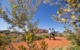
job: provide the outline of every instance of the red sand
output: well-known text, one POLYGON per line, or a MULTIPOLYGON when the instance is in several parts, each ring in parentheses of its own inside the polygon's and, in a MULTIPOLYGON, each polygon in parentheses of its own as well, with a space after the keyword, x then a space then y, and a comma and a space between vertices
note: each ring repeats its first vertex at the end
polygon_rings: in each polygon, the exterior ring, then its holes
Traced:
MULTIPOLYGON (((70 45, 70 41, 69 41, 62 37, 56 37, 55 36, 56 40, 51 39, 50 41, 47 37, 45 40, 45 41, 48 45, 48 48, 55 47, 53 48, 60 46, 58 47, 63 47, 69 45, 70 45)), ((26 47, 27 48, 28 48, 27 43, 22 41, 21 42, 15 43, 13 43, 13 45, 16 49, 19 45, 22 45, 26 47)), ((40 48, 40 42, 38 41, 35 42, 37 43, 39 48, 40 48)), ((9 49, 8 48, 8 50, 9 50, 9 49)))

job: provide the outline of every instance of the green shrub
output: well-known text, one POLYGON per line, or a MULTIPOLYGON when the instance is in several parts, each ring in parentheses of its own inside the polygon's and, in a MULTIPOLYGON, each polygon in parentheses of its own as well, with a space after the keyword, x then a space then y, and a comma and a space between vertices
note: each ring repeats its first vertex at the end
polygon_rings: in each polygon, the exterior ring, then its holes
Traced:
POLYGON ((62 50, 62 48, 60 47, 56 48, 54 49, 56 50, 62 50))
POLYGON ((18 49, 21 50, 27 50, 25 49, 27 48, 22 45, 18 46, 18 49))
POLYGON ((49 37, 47 33, 46 35, 45 33, 41 35, 41 38, 48 38, 49 37))
POLYGON ((74 34, 66 34, 65 37, 68 41, 69 40, 76 39, 76 35, 74 34))
POLYGON ((75 45, 70 46, 66 47, 66 49, 71 50, 80 50, 80 47, 75 45))
POLYGON ((78 36, 76 36, 76 41, 78 46, 80 46, 80 37, 78 36))
POLYGON ((35 40, 39 40, 42 39, 41 36, 35 36, 35 40))
POLYGON ((12 41, 4 34, 0 34, 0 46, 5 45, 10 43, 12 41))
POLYGON ((80 37, 78 35, 72 34, 68 34, 70 35, 67 35, 64 37, 68 40, 70 40, 72 45, 76 45, 80 46, 80 37))
POLYGON ((52 48, 48 50, 80 50, 80 46, 72 45, 70 46, 66 46, 62 48, 63 47, 52 48))
POLYGON ((54 35, 57 36, 63 37, 63 35, 59 33, 58 33, 54 35))
POLYGON ((43 39, 40 44, 41 48, 41 50, 47 50, 48 44, 43 40, 45 39, 43 39))

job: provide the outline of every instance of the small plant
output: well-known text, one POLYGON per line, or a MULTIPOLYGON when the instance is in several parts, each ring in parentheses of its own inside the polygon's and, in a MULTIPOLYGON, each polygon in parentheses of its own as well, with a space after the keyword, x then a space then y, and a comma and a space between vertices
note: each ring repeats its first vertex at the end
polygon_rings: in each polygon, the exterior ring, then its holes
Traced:
POLYGON ((71 42, 72 45, 77 45, 77 44, 76 40, 72 39, 71 42))
POLYGON ((56 49, 52 47, 50 48, 48 49, 50 50, 54 50, 56 49))
POLYGON ((27 34, 26 37, 26 41, 27 43, 31 43, 33 39, 32 40, 33 37, 31 32, 27 34))
POLYGON ((35 38, 33 33, 31 32, 29 32, 26 36, 26 41, 29 47, 29 50, 33 49, 32 48, 32 43, 34 42, 34 38, 35 38))
POLYGON ((21 50, 27 50, 25 49, 27 48, 22 45, 18 46, 18 49, 21 50))
POLYGON ((11 42, 10 39, 9 40, 5 34, 0 34, 0 46, 6 45, 10 43, 11 42))
POLYGON ((53 48, 53 47, 48 50, 80 50, 80 46, 72 45, 70 46, 61 47, 53 48))
POLYGON ((41 37, 42 39, 47 38, 48 38, 48 35, 44 34, 42 34, 41 37))
POLYGON ((36 42, 33 42, 30 49, 33 50, 39 50, 38 46, 36 42))
POLYGON ((54 35, 57 36, 63 37, 63 35, 59 33, 58 33, 54 35))
POLYGON ((35 40, 41 40, 42 39, 41 36, 35 36, 35 40))
POLYGON ((76 35, 74 34, 66 34, 65 37, 68 41, 69 40, 76 39, 76 35))
POLYGON ((9 38, 11 39, 11 42, 16 42, 17 40, 17 38, 13 37, 9 38))
POLYGON ((80 37, 76 37, 76 41, 78 46, 80 46, 80 37))
POLYGON ((26 41, 26 34, 24 34, 26 33, 22 34, 22 40, 25 41, 26 41))
POLYGON ((40 44, 41 46, 41 50, 47 50, 48 45, 43 39, 40 44))
POLYGON ((65 48, 68 50, 80 50, 80 46, 72 45, 65 48))
POLYGON ((54 50, 62 50, 64 48, 61 47, 59 47, 54 50))

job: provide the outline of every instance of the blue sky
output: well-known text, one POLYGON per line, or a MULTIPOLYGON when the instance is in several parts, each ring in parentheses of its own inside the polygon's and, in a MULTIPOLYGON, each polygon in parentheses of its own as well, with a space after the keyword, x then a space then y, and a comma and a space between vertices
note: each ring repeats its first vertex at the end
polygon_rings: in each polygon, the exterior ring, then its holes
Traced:
MULTIPOLYGON (((48 29, 49 28, 53 28, 57 31, 61 32, 64 31, 64 26, 63 28, 64 25, 57 22, 52 19, 50 15, 53 14, 57 15, 57 13, 56 13, 58 9, 58 7, 56 6, 50 6, 49 4, 45 4, 42 2, 37 11, 35 15, 34 14, 33 22, 37 20, 38 18, 40 21, 38 27, 41 28, 48 29)), ((5 23, 3 19, 0 19, 0 30, 4 30, 8 28, 9 24, 6 23, 6 21, 5 23)), ((2 0, 2 6, 7 6, 9 9, 8 0, 2 0)))

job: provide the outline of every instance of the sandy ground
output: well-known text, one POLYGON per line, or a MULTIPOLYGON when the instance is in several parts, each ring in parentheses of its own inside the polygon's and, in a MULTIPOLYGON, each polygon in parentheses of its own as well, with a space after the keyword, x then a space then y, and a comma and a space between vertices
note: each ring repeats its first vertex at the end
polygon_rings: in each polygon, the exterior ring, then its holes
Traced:
MULTIPOLYGON (((50 41, 48 38, 44 39, 45 41, 48 45, 47 49, 48 47, 48 49, 52 47, 54 48, 57 47, 63 47, 69 45, 70 45, 70 41, 69 41, 62 37, 55 37, 56 40, 51 39, 50 41)), ((18 46, 21 45, 26 46, 24 47, 28 48, 28 46, 26 42, 21 41, 21 42, 11 44, 17 49, 18 46)), ((41 39, 40 41, 36 41, 37 44, 40 49, 40 43, 41 39)), ((8 48, 8 50, 9 50, 9 49, 8 48)))

